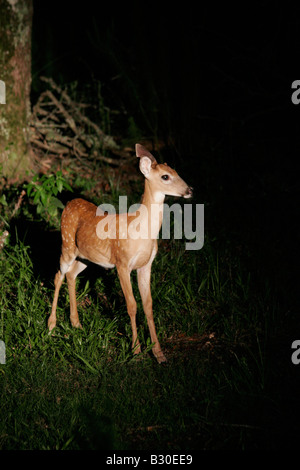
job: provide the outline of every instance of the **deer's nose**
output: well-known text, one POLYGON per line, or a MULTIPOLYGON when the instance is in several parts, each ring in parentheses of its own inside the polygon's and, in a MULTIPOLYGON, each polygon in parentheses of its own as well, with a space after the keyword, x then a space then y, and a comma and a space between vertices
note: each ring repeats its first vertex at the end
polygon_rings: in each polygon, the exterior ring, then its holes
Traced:
POLYGON ((189 186, 186 190, 186 192, 185 196, 188 197, 192 197, 193 195, 193 188, 189 186))

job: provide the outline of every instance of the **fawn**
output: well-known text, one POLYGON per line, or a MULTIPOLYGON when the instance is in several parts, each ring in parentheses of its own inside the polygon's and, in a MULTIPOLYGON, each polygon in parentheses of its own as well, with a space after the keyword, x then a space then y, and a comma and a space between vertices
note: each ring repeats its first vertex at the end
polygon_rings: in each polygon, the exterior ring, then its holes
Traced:
POLYGON ((135 213, 115 214, 108 214, 98 211, 95 205, 82 199, 74 199, 67 204, 62 214, 61 223, 62 247, 60 261, 60 268, 55 277, 55 291, 51 314, 48 321, 48 327, 50 331, 56 326, 56 311, 59 292, 65 275, 67 279, 70 301, 70 318, 72 326, 81 327, 78 315, 75 288, 76 276, 87 267, 85 259, 106 268, 116 267, 125 298, 132 329, 132 346, 134 353, 140 353, 141 350, 137 334, 136 319, 137 306, 133 293, 130 276, 131 270, 137 270, 138 285, 153 345, 153 353, 159 363, 166 361, 157 337, 153 315, 151 291, 150 286, 151 266, 158 249, 157 242, 157 237, 162 224, 164 195, 178 196, 188 198, 192 197, 192 189, 179 176, 176 171, 166 164, 158 164, 153 155, 140 144, 136 144, 136 155, 139 159, 139 168, 145 178, 145 186, 141 204, 135 213), (133 236, 132 227, 138 219, 139 231, 147 235, 141 237, 133 236), (107 220, 106 228, 109 224, 115 228, 114 234, 103 228, 107 220), (153 211, 154 206, 160 210, 153 211))

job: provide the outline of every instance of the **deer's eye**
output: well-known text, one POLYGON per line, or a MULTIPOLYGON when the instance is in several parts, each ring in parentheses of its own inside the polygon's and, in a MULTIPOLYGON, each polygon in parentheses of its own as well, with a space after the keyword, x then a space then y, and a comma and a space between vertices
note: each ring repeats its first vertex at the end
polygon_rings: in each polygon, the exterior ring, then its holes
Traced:
POLYGON ((169 175, 162 175, 161 178, 165 181, 169 180, 169 175))

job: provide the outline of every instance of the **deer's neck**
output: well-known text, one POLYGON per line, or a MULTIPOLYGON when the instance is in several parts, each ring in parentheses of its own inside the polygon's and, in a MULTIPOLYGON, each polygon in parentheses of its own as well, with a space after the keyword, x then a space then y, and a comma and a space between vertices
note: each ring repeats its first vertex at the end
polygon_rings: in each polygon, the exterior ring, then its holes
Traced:
POLYGON ((165 197, 163 193, 157 191, 152 187, 148 180, 145 180, 145 188, 141 203, 141 207, 140 210, 143 211, 144 219, 148 226, 148 230, 149 236, 151 232, 151 238, 155 238, 157 237, 161 227, 163 218, 163 205, 165 197))

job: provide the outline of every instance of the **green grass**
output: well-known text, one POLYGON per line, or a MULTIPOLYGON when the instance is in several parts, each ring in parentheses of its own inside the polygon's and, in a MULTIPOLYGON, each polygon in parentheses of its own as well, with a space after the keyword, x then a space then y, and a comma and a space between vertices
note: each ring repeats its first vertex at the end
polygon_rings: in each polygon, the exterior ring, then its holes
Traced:
POLYGON ((7 364, 0 366, 0 449, 166 449, 170 450, 248 448, 259 447, 265 433, 265 417, 256 411, 273 406, 266 390, 265 338, 270 324, 265 314, 266 302, 272 310, 271 298, 265 298, 256 291, 250 275, 226 247, 222 253, 208 237, 204 248, 198 252, 185 252, 183 241, 160 241, 159 253, 153 264, 152 287, 156 327, 169 363, 158 365, 152 356, 149 335, 136 284, 136 275, 132 275, 138 306, 138 326, 143 352, 139 358, 132 355, 130 324, 116 271, 110 271, 102 278, 103 271, 99 268, 83 273, 78 282, 78 301, 82 330, 72 329, 69 320, 69 305, 66 284, 62 287, 58 305, 58 324, 54 335, 49 335, 46 327, 54 290, 52 281, 36 274, 42 260, 34 258, 29 247, 18 239, 5 247, 0 256, 0 337, 6 344, 7 364))

